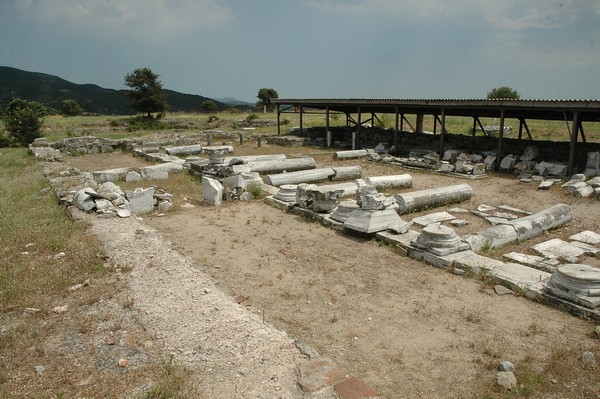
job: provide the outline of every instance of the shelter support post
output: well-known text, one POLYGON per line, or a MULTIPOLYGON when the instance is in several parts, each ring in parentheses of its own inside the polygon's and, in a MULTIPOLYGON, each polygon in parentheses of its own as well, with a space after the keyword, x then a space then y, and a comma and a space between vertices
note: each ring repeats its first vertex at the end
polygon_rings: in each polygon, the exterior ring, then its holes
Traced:
POLYGON ((396 156, 398 155, 399 135, 399 116, 398 107, 395 107, 395 114, 394 135, 394 155, 396 156))
POLYGON ((299 119, 299 123, 300 133, 302 136, 304 132, 303 129, 303 108, 304 107, 300 106, 299 111, 300 112, 299 119))
POLYGON ((573 173, 573 167, 575 154, 575 150, 579 128, 579 113, 574 111, 573 116, 571 134, 569 157, 567 172, 570 177, 573 173))
POLYGON ((356 149, 359 149, 360 147, 360 142, 361 124, 362 126, 361 118, 362 120, 361 108, 362 107, 358 106, 357 111, 358 115, 357 116, 357 125, 356 144, 356 149))
POLYGON ((330 121, 330 110, 328 105, 326 108, 326 144, 328 148, 331 147, 332 143, 331 144, 332 138, 331 140, 330 121))
MULTIPOLYGON (((440 123, 441 127, 440 142, 440 158, 443 157, 444 151, 444 142, 446 133, 445 124, 445 118, 446 120, 445 113, 445 109, 441 108, 441 118, 440 123)), ((437 115, 436 118, 437 120, 437 115)))
POLYGON ((277 104, 277 134, 279 135, 281 132, 281 128, 280 119, 281 111, 280 106, 281 105, 277 104))
POLYGON ((502 147, 504 132, 505 115, 505 111, 506 110, 502 109, 500 115, 500 121, 498 139, 498 143, 496 159, 496 168, 498 168, 502 159, 502 147))

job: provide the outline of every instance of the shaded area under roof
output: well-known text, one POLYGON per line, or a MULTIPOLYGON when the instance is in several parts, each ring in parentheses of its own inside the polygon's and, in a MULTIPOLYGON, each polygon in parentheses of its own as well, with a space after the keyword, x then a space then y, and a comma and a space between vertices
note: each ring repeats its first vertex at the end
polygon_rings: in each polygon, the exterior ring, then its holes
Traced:
POLYGON ((286 106, 302 107, 340 112, 349 114, 358 112, 367 113, 390 113, 439 115, 444 111, 445 115, 479 117, 499 117, 503 110, 505 118, 552 120, 572 120, 574 113, 578 113, 580 121, 600 122, 600 100, 521 100, 499 99, 471 99, 467 100, 459 99, 351 99, 271 99, 273 104, 279 106, 286 106))
MULTIPOLYGON (((442 116, 439 120, 441 125, 440 140, 440 154, 444 153, 445 121, 445 116, 454 116, 471 117, 481 124, 478 118, 487 117, 500 119, 497 153, 497 162, 501 161, 502 153, 503 132, 505 119, 516 119, 520 120, 519 139, 523 126, 529 132, 526 122, 527 119, 547 120, 562 120, 571 122, 568 173, 572 173, 573 169, 575 149, 579 135, 586 142, 582 122, 600 122, 600 100, 524 100, 502 99, 360 99, 356 98, 344 99, 278 99, 271 99, 272 104, 277 106, 278 124, 278 134, 280 130, 280 114, 291 109, 300 109, 300 127, 302 131, 302 113, 307 109, 325 110, 327 114, 327 127, 329 127, 329 112, 339 112, 347 114, 358 114, 356 125, 358 133, 361 127, 361 114, 391 113, 396 114, 395 143, 397 143, 399 114, 404 121, 404 114, 417 114, 417 131, 421 131, 423 115, 442 116)), ((353 147, 360 147, 360 143, 353 143, 353 147)), ((360 134, 356 134, 358 140, 360 140, 360 134)))

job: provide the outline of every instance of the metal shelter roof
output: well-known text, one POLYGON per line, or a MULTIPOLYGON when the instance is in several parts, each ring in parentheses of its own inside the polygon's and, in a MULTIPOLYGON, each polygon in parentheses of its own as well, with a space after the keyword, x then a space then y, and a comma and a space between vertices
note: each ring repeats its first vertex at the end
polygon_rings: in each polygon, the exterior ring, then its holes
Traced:
POLYGON ((479 117, 498 117, 501 111, 504 111, 504 118, 554 120, 572 119, 573 113, 578 113, 580 121, 600 122, 600 100, 522 100, 500 99, 367 99, 351 98, 349 99, 271 99, 272 104, 279 106, 292 106, 334 111, 346 113, 357 113, 360 108, 360 113, 391 113, 440 115, 443 109, 445 115, 479 117))
MULTIPOLYGON (((302 114, 307 108, 327 111, 327 126, 329 126, 329 112, 341 112, 349 115, 354 113, 358 114, 357 130, 360 131, 361 121, 360 115, 364 113, 395 113, 397 122, 399 114, 404 120, 404 114, 416 114, 418 119, 425 115, 441 116, 440 153, 444 152, 445 120, 445 115, 471 117, 478 121, 480 117, 500 118, 497 154, 500 160, 502 155, 503 128, 505 119, 510 118, 520 119, 519 139, 522 125, 526 126, 526 119, 571 121, 570 134, 570 144, 568 170, 572 173, 575 149, 579 135, 585 141, 582 122, 600 122, 600 100, 524 100, 502 99, 361 99, 357 98, 343 99, 271 99, 272 104, 277 106, 278 122, 278 133, 280 129, 279 115, 286 110, 300 108, 300 127, 302 131, 302 114)), ((395 142, 397 142, 398 126, 395 126, 395 142)), ((360 141, 360 135, 356 135, 360 141)))

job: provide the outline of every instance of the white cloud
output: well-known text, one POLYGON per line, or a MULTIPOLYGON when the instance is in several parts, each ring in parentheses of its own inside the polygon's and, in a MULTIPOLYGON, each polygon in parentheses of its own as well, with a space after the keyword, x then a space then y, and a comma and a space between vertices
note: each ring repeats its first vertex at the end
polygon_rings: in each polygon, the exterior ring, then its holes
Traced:
POLYGON ((82 30, 91 31, 109 36, 130 35, 140 37, 171 37, 200 29, 217 27, 230 22, 233 18, 231 11, 227 8, 218 4, 216 0, 17 0, 19 8, 35 19, 48 21, 82 30))

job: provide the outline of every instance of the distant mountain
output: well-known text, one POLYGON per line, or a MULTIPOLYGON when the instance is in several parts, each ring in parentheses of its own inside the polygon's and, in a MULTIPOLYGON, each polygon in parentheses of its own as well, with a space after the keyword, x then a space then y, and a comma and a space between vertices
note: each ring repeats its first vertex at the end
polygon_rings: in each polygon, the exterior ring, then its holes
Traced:
MULTIPOLYGON (((37 101, 47 106, 58 110, 62 109, 62 101, 66 99, 75 100, 86 112, 110 115, 129 115, 134 113, 130 106, 129 99, 125 96, 126 90, 107 89, 93 84, 75 84, 56 76, 35 72, 29 72, 14 68, 0 66, 0 107, 5 105, 16 97, 32 101, 37 101)), ((168 112, 201 112, 200 104, 206 100, 212 100, 220 111, 231 106, 220 101, 197 95, 185 94, 163 88, 164 97, 169 107, 168 112)))
POLYGON ((218 101, 231 106, 251 107, 255 107, 255 105, 256 104, 236 99, 232 97, 226 97, 222 98, 215 98, 214 100, 218 101))

